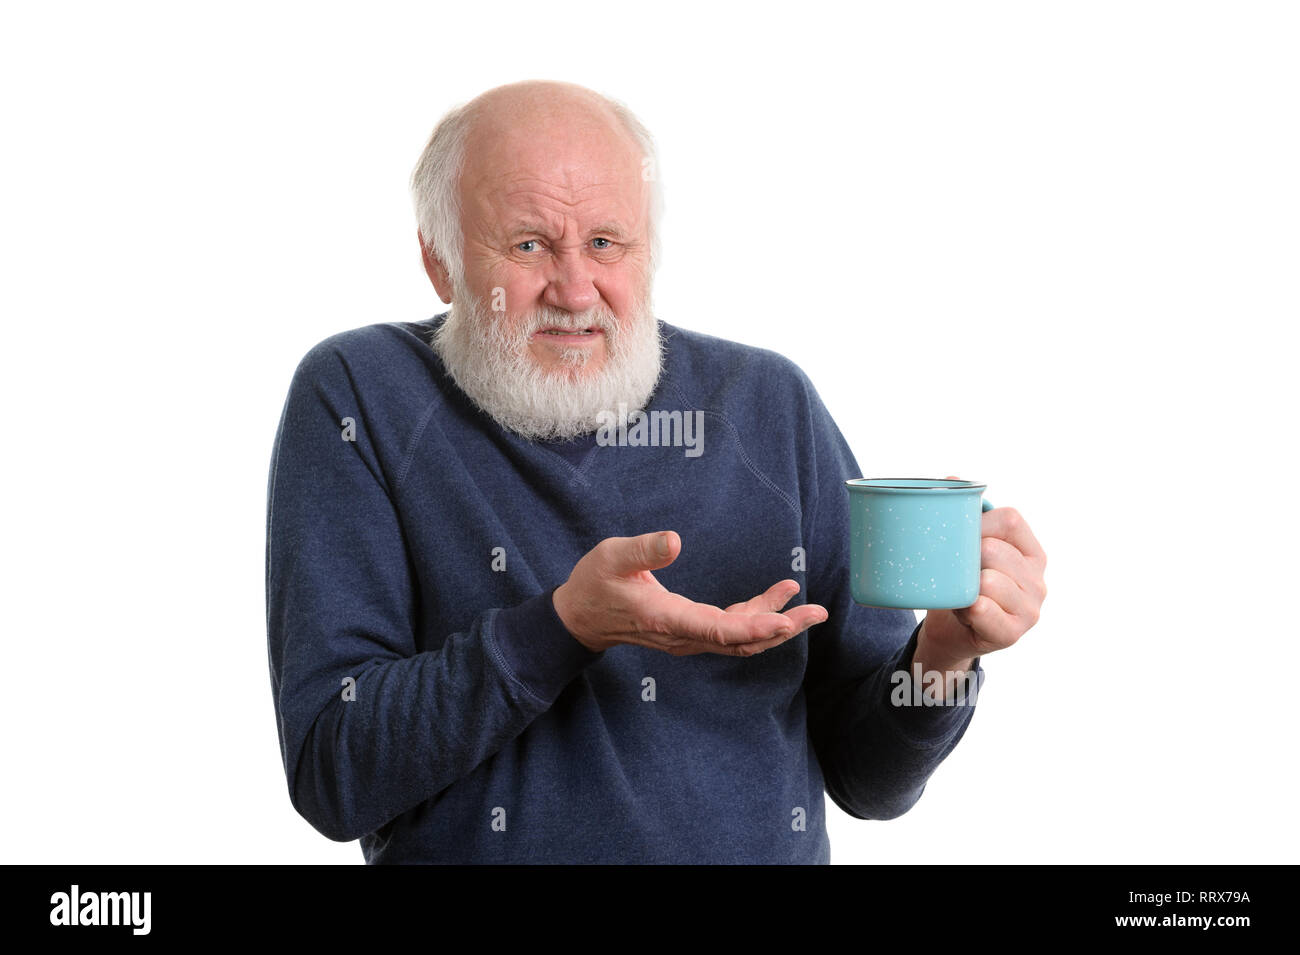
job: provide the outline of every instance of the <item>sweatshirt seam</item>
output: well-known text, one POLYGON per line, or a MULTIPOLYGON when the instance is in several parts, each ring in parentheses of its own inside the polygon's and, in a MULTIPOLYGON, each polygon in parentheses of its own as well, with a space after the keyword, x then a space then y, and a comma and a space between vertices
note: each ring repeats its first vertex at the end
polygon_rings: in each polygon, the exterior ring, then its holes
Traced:
POLYGON ((589 477, 585 472, 588 466, 593 460, 596 453, 599 447, 599 442, 590 448, 579 463, 575 465, 566 458, 564 463, 569 464, 575 478, 585 487, 590 487, 591 483, 589 477))
POLYGON ((494 608, 488 612, 485 620, 484 629, 485 643, 488 649, 489 656, 510 684, 516 687, 532 700, 543 707, 547 705, 548 701, 540 696, 519 677, 513 671, 506 660, 497 642, 496 635, 496 618, 500 608, 494 608))
POLYGON ((773 481, 760 471, 749 456, 737 428, 723 412, 699 408, 685 396, 678 384, 669 377, 664 382, 675 392, 680 402, 687 408, 718 419, 726 426, 736 447, 737 452, 746 468, 757 480, 780 498, 797 516, 802 517, 802 513, 796 502, 773 481))
POLYGON ((394 489, 394 496, 400 491, 403 485, 416 451, 439 403, 436 399, 430 402, 420 419, 403 455, 402 461, 397 472, 394 489))
MULTIPOLYGON (((395 477, 394 490, 394 499, 401 489, 428 426, 439 406, 445 399, 436 395, 429 402, 419 419, 415 429, 404 450, 402 459, 395 477)), ((433 339, 436 329, 433 325, 427 325, 427 336, 416 333, 412 335, 441 363, 441 359, 433 345, 433 339)), ((434 322, 449 313, 443 312, 426 321, 434 322)), ((444 377, 451 378, 444 366, 442 373, 444 377)), ((389 326, 399 326, 404 323, 385 323, 389 326)), ((437 374, 431 374, 430 379, 436 382, 437 374)), ((421 326, 425 323, 415 323, 421 326)))
POLYGON ((569 469, 571 477, 584 487, 591 487, 591 482, 584 470, 593 458, 599 446, 594 444, 586 453, 580 463, 576 465, 562 454, 551 449, 543 449, 559 458, 569 469))

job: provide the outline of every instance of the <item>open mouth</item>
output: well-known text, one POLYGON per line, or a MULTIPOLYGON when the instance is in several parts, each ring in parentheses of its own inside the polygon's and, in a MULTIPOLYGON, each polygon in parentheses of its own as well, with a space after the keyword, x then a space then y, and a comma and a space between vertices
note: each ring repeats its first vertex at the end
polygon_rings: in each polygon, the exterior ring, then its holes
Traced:
POLYGON ((552 327, 539 330, 537 334, 561 337, 588 336, 600 333, 601 330, 597 327, 591 327, 579 329, 573 328, 560 328, 552 327))

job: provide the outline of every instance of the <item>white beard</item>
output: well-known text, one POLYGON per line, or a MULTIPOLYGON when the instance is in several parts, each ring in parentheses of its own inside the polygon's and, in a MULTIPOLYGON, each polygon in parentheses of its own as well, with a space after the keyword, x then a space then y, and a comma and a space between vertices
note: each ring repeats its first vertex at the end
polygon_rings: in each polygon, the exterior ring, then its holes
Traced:
POLYGON ((662 369, 663 345, 657 321, 643 298, 624 329, 611 309, 603 303, 580 315, 544 305, 510 323, 502 313, 493 312, 460 289, 455 289, 451 309, 431 342, 458 387, 481 409, 505 428, 531 440, 562 440, 597 431, 601 412, 617 414, 621 403, 630 411, 643 409, 654 391, 662 369), (600 327, 604 334, 605 354, 603 365, 593 373, 585 370, 591 353, 583 348, 564 349, 558 365, 544 369, 528 350, 533 333, 546 326, 577 329, 600 327))

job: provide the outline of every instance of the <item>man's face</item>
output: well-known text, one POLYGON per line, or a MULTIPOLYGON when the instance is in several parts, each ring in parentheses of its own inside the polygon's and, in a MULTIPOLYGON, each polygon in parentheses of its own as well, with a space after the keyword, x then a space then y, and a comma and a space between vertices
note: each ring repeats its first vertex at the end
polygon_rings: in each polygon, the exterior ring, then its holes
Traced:
POLYGON ((662 354, 657 322, 649 307, 648 184, 643 180, 639 149, 610 119, 578 110, 507 114, 503 122, 484 121, 470 134, 460 186, 464 276, 452 278, 451 310, 434 344, 460 388, 502 425, 531 439, 566 438, 596 430, 601 412, 641 408, 652 393, 660 372, 662 354))
POLYGON ((520 329, 530 316, 547 316, 546 325, 529 333, 528 353, 538 366, 577 378, 597 374, 609 358, 610 338, 626 328, 648 296, 648 259, 647 184, 642 177, 639 153, 629 138, 611 126, 582 117, 552 119, 518 128, 491 127, 471 137, 461 183, 464 289, 474 301, 488 304, 495 320, 520 329))

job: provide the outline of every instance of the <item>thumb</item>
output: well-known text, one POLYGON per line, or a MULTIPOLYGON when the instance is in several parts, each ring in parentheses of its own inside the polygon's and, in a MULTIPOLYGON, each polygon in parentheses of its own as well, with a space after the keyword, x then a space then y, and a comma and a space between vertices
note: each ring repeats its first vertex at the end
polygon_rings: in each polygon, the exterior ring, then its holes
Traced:
POLYGON ((611 539, 606 562, 607 570, 616 575, 627 575, 640 571, 656 570, 672 563, 680 552, 681 540, 675 532, 665 531, 632 537, 611 539))

